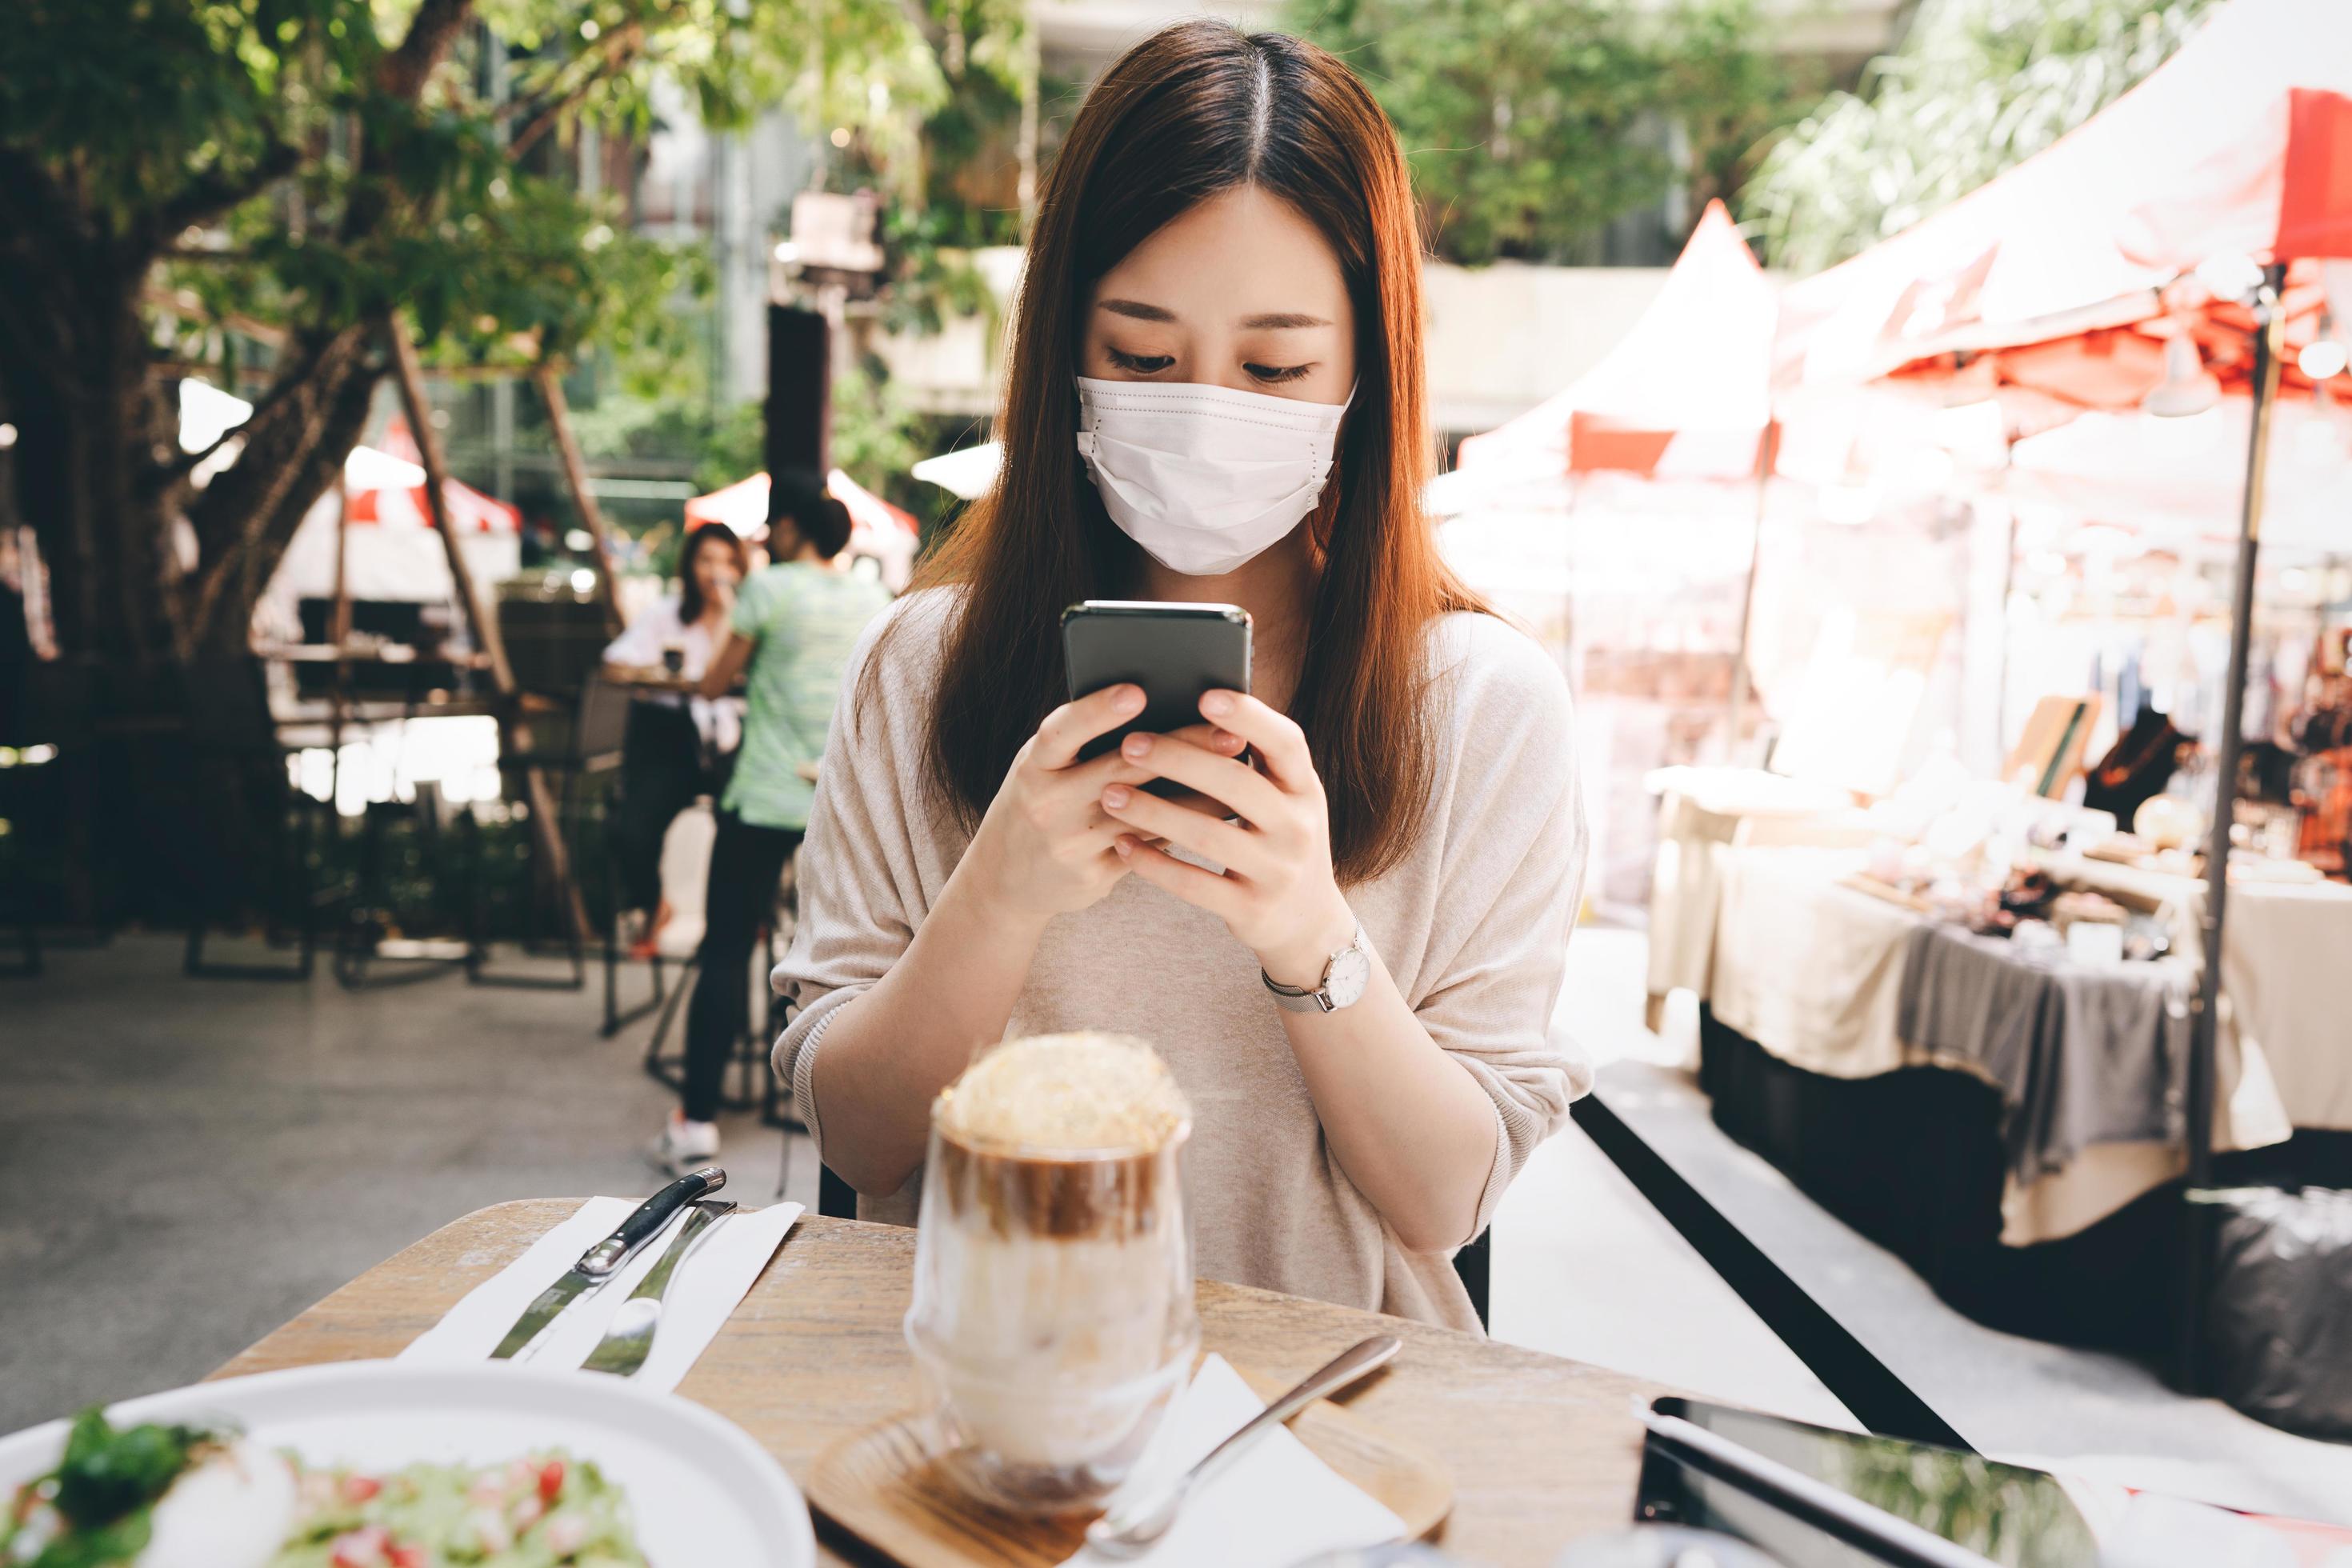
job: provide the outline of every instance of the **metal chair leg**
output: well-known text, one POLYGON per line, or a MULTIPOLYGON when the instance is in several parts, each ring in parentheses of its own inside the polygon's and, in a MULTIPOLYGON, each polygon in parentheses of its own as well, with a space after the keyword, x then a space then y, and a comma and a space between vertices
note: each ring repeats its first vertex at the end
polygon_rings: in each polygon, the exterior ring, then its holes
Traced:
MULTIPOLYGON (((551 889, 556 898, 562 933, 562 950, 570 963, 567 977, 490 973, 486 900, 477 900, 477 929, 467 967, 468 984, 512 989, 562 991, 583 991, 587 984, 586 952, 570 914, 577 853, 568 833, 577 774, 568 771, 551 831, 565 846, 563 863, 551 879, 551 889)), ((526 932, 519 946, 527 953, 541 950, 534 931, 538 922, 540 859, 535 834, 527 840, 531 895, 526 906, 526 932)))
POLYGON ((683 1064, 663 1058, 661 1050, 680 1005, 690 993, 689 977, 698 972, 698 963, 688 959, 681 965, 679 981, 662 1007, 641 1064, 649 1077, 676 1091, 683 1092, 683 1064))
POLYGON ((278 920, 290 883, 296 896, 297 914, 301 923, 297 961, 292 964, 207 962, 204 953, 210 916, 200 901, 190 912, 190 926, 184 955, 184 973, 190 978, 308 982, 313 971, 313 954, 310 938, 311 893, 305 884, 309 813, 300 805, 294 806, 300 826, 289 839, 282 817, 279 822, 276 897, 270 898, 266 936, 269 945, 279 946, 285 934, 278 920), (291 868, 285 863, 289 847, 294 859, 291 868))

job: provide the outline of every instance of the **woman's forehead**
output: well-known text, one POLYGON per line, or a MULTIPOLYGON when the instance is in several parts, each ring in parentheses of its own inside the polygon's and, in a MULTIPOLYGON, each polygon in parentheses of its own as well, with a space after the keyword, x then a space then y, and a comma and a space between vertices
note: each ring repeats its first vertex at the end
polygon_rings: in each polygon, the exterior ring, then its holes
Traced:
POLYGON ((1095 303, 1131 319, 1171 319, 1184 324, 1300 326, 1315 322, 1345 323, 1348 295, 1339 257, 1318 228, 1291 204, 1257 186, 1242 186, 1210 197, 1164 225, 1103 276, 1094 293, 1095 303))

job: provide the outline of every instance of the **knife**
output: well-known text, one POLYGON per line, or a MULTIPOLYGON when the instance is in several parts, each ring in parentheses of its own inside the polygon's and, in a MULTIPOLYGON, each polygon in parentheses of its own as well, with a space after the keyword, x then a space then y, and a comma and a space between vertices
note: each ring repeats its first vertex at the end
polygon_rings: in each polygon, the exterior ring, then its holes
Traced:
POLYGON ((724 1186, 726 1173, 715 1166, 699 1168, 663 1188, 629 1215, 613 1233, 586 1250, 568 1271, 543 1290, 517 1320, 489 1358, 493 1360, 513 1359, 531 1346, 562 1311, 578 1299, 604 1285, 618 1269, 659 1234, 676 1214, 688 1204, 724 1186))
POLYGON ((666 1294, 675 1272, 699 1237, 736 1209, 734 1202, 698 1202, 662 1255, 619 1309, 607 1333, 582 1364, 583 1370, 627 1377, 635 1373, 646 1360, 662 1320, 666 1294))

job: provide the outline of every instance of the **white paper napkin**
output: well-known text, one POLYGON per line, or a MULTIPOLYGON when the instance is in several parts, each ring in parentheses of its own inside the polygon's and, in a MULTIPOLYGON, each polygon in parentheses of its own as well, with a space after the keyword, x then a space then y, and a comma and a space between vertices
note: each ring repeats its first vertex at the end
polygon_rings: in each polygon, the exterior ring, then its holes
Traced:
MULTIPOLYGON (((740 1301, 803 1210, 789 1202, 757 1210, 740 1210, 703 1233, 674 1275, 652 1351, 632 1381, 662 1392, 675 1389, 740 1301)), ((593 1198, 534 1243, 520 1258, 467 1294, 440 1321, 408 1345, 396 1359, 444 1365, 486 1361, 520 1313, 588 1248, 619 1226, 640 1200, 606 1196, 593 1198)), ((528 1354, 530 1365, 578 1368, 599 1342, 632 1289, 659 1261, 680 1221, 639 1252, 607 1285, 570 1305, 528 1354)))
MULTIPOLYGON (((1237 1462, 1192 1494, 1164 1538, 1145 1555, 1126 1561, 1163 1566, 1213 1563, 1219 1568, 1286 1568, 1322 1552, 1364 1548, 1400 1539, 1406 1529, 1402 1519, 1334 1471, 1286 1427, 1265 1436, 1237 1462)), ((1222 1356, 1209 1354, 1113 1501, 1170 1483, 1265 1406, 1222 1356)), ((1095 1568, 1110 1561, 1087 1548, 1067 1561, 1063 1568, 1095 1568)))

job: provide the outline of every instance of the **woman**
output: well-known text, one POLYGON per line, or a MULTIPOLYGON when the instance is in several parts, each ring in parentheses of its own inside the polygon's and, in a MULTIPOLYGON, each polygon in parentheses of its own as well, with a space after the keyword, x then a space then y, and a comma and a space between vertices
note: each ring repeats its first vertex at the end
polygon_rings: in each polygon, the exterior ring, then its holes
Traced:
MULTIPOLYGON (((670 913, 661 897, 659 865, 664 838, 675 817, 700 795, 716 792, 740 732, 741 703, 730 696, 687 696, 667 691, 642 696, 632 704, 624 741, 621 800, 614 831, 621 874, 623 908, 636 916, 640 946, 647 950, 670 913)), ((737 585, 749 573, 744 542, 724 524, 705 523, 688 535, 680 568, 681 593, 648 607, 604 653, 606 678, 624 682, 677 679, 699 681, 726 637, 737 585), (678 657, 675 672, 665 662, 673 650, 678 657)))
POLYGON ((655 1141, 656 1163, 681 1171, 706 1162, 719 1152, 718 1114, 726 1062, 743 1027, 750 960, 761 929, 772 916, 782 872, 804 833, 818 763, 846 663, 866 626, 888 604, 888 595, 877 582, 834 569, 852 533, 848 513, 814 478, 778 475, 772 489, 771 565, 746 582, 735 599, 729 637, 701 676, 700 696, 715 700, 749 669, 741 745, 718 815, 705 898, 706 930, 698 956, 699 976, 688 1012, 682 1103, 655 1141))
POLYGON ((1202 1273, 1475 1329, 1448 1255, 1485 1226, 1508 1178, 1566 1111, 1573 1068, 1545 1039, 1585 850, 1562 678, 1539 647, 1488 614, 1443 567, 1416 499, 1429 469, 1417 237, 1403 159, 1377 104, 1334 58, 1300 41, 1203 21, 1173 26, 1127 54, 1091 91, 1054 167, 1030 251, 1008 381, 1003 476, 861 656, 857 706, 843 711, 803 864, 801 930, 777 977, 799 1007, 775 1053, 826 1159, 878 1217, 910 1218, 929 1101, 982 1045, 1007 1034, 1086 1027, 1129 1031, 1158 1045, 1195 1107, 1189 1170, 1202 1273), (1087 596, 1234 602, 1254 616, 1255 693, 1208 693, 1201 725, 1079 763, 1080 746, 1140 709, 1131 686, 1064 703, 1057 614, 1087 596), (1369 952, 1369 980, 1331 1012, 1291 1003, 1369 952), (1158 777, 1208 796, 1200 811, 1136 787, 1158 777))

